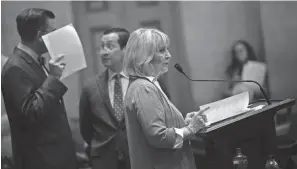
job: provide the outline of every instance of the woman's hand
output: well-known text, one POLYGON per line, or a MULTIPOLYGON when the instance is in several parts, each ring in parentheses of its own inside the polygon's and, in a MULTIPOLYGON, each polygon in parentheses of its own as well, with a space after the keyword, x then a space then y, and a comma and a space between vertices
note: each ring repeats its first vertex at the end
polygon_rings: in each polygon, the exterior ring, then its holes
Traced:
POLYGON ((188 125, 190 124, 190 120, 194 117, 195 114, 199 114, 202 115, 206 120, 206 116, 204 114, 200 114, 204 112, 205 111, 195 111, 193 112, 187 113, 185 118, 185 122, 187 126, 188 125))
POLYGON ((185 119, 186 126, 187 125, 191 124, 190 123, 191 118, 192 119, 196 112, 189 112, 191 113, 187 113, 185 119))
POLYGON ((204 109, 199 110, 201 111, 195 112, 193 114, 189 114, 189 116, 188 120, 190 118, 188 127, 191 131, 192 134, 195 134, 200 130, 204 128, 205 128, 205 124, 207 121, 206 115, 204 113, 211 107, 208 107, 204 109), (191 115, 192 117, 191 119, 190 117, 191 115))

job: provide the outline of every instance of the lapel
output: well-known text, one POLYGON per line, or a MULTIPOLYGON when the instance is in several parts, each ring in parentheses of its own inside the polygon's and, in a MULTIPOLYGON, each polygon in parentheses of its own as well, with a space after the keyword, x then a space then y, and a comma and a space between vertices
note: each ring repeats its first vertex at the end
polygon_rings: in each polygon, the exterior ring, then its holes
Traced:
POLYGON ((105 106, 109 115, 110 118, 111 116, 111 121, 106 119, 104 119, 106 122, 115 128, 118 124, 118 120, 117 122, 114 112, 114 111, 110 102, 109 92, 108 87, 108 69, 106 69, 99 77, 97 81, 97 85, 99 89, 101 94, 102 94, 103 99, 102 99, 105 106))
POLYGON ((41 66, 28 54, 24 51, 16 47, 15 46, 14 53, 15 55, 19 56, 29 64, 30 66, 39 76, 41 78, 44 80, 46 77, 46 75, 43 70, 41 66))
MULTIPOLYGON (((37 63, 29 54, 22 50, 16 47, 15 46, 14 53, 16 56, 20 56, 23 60, 25 60, 33 71, 39 76, 39 79, 34 82, 37 82, 38 84, 42 84, 47 77, 47 76, 42 68, 42 66, 37 63)), ((60 100, 64 108, 65 113, 66 111, 66 109, 65 108, 63 99, 60 100)), ((34 75, 33 77, 35 77, 34 75)))

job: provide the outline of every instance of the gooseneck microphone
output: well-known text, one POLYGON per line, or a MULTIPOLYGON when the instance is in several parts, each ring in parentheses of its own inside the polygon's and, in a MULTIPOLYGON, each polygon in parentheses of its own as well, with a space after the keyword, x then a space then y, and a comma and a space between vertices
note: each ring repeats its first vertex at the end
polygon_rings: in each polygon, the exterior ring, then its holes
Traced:
POLYGON ((271 106, 271 102, 262 86, 257 82, 252 80, 205 80, 201 79, 203 80, 198 79, 200 80, 195 80, 188 77, 186 73, 184 72, 182 68, 179 64, 175 64, 174 66, 177 70, 179 72, 185 76, 185 77, 191 81, 206 82, 232 82, 230 83, 235 82, 245 82, 254 83, 258 85, 265 99, 269 106, 270 104, 271 106))

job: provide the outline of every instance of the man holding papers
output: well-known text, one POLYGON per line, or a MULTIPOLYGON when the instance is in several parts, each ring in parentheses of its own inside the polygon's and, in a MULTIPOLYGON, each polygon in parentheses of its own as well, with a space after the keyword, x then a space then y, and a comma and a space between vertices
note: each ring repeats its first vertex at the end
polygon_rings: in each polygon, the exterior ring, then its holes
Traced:
POLYGON ((67 87, 59 80, 62 74, 65 66, 63 55, 55 56, 49 63, 49 71, 42 62, 41 55, 48 51, 41 37, 55 30, 55 16, 53 12, 43 9, 31 8, 23 11, 16 17, 17 30, 22 40, 15 49, 13 55, 9 58, 2 71, 2 89, 4 101, 11 128, 11 134, 14 165, 14 169, 76 169, 76 163, 75 148, 67 118, 63 101, 63 95, 67 92, 67 87))

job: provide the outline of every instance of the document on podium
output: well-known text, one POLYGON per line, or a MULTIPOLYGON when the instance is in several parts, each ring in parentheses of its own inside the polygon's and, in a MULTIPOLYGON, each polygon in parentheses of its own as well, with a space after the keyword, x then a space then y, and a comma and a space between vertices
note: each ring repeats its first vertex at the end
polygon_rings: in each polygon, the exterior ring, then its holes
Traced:
POLYGON ((205 113, 206 116, 208 121, 207 120, 206 126, 210 126, 210 125, 215 123, 232 117, 241 114, 250 110, 248 107, 249 101, 249 95, 247 91, 242 93, 229 97, 225 99, 221 100, 215 102, 200 106, 200 109, 203 109, 207 107, 211 107, 205 113))
POLYGON ((83 49, 80 39, 75 29, 72 24, 70 24, 64 27, 63 27, 43 36, 42 37, 45 44, 51 57, 56 57, 61 54, 65 54, 65 61, 66 65, 62 75, 60 79, 63 79, 69 76, 82 69, 87 67, 83 49))

